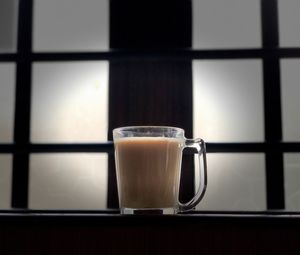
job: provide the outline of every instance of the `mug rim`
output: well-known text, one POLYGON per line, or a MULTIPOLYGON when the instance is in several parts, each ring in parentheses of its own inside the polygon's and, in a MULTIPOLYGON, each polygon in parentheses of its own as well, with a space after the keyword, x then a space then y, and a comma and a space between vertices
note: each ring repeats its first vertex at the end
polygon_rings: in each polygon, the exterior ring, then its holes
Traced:
POLYGON ((148 125, 150 126, 144 125, 140 125, 142 126, 128 126, 118 127, 113 129, 113 133, 123 131, 133 131, 128 129, 144 129, 148 128, 153 129, 168 129, 184 133, 185 132, 183 128, 176 127, 172 126, 164 126, 148 125), (127 129, 129 130, 126 130, 127 129))

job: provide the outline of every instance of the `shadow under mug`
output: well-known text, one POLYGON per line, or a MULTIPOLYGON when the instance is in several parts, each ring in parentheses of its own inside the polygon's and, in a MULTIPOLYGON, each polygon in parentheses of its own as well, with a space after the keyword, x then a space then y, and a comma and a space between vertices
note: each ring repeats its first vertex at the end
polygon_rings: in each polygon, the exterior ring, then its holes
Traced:
POLYGON ((113 133, 118 191, 121 214, 173 214, 190 210, 194 208, 203 198, 207 184, 207 170, 205 142, 201 139, 189 139, 185 138, 183 129, 174 127, 156 126, 133 126, 131 127, 122 127, 114 129, 113 133), (182 153, 184 148, 193 148, 197 150, 199 161, 199 171, 200 179, 199 186, 195 195, 189 202, 182 204, 179 200, 179 190, 181 170, 182 153))

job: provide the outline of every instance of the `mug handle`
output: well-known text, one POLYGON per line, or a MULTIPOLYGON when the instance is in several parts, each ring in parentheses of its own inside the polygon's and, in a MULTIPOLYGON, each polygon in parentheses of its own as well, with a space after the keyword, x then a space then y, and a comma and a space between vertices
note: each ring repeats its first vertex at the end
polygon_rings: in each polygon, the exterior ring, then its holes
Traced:
POLYGON ((199 160, 199 173, 200 177, 199 186, 195 195, 189 202, 183 204, 179 202, 179 205, 178 212, 182 212, 192 210, 202 199, 205 193, 207 185, 207 167, 206 152, 206 148, 205 143, 203 139, 185 139, 185 143, 184 148, 195 148, 197 151, 198 156, 199 160), (203 158, 203 165, 201 168, 201 155, 203 158))

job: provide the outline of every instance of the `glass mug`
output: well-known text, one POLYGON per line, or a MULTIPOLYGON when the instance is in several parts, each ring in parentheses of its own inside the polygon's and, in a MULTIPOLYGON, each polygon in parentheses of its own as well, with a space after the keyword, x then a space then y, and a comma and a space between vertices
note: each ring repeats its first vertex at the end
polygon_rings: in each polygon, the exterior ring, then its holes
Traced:
POLYGON ((113 133, 118 191, 121 214, 145 214, 149 213, 168 214, 173 214, 190 210, 194 208, 202 199, 206 190, 207 180, 207 170, 205 142, 201 139, 194 140, 185 138, 183 129, 174 127, 156 126, 134 126, 132 127, 123 127, 114 129, 113 133), (179 190, 181 167, 182 155, 183 149, 188 147, 197 149, 199 160, 200 171, 199 169, 200 180, 198 189, 194 197, 188 202, 184 204, 180 203, 179 198, 179 190), (201 162, 201 155, 203 159, 201 162))

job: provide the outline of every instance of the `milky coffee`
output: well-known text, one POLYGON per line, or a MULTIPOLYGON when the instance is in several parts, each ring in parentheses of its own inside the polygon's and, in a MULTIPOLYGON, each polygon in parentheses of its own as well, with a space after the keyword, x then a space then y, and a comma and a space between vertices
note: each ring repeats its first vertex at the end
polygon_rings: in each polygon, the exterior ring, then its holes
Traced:
POLYGON ((115 141, 116 160, 118 184, 120 207, 125 208, 173 208, 177 205, 180 175, 182 152, 183 143, 181 139, 161 137, 134 137, 130 138, 122 138, 115 141))

